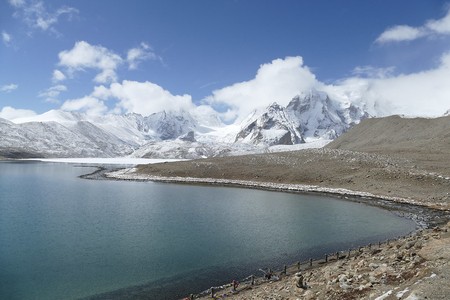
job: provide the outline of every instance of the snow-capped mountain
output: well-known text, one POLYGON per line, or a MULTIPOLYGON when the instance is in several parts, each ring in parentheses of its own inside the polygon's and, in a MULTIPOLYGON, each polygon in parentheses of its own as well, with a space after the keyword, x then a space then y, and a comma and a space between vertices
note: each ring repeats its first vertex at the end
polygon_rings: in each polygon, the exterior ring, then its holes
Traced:
POLYGON ((19 152, 28 157, 111 157, 128 155, 133 152, 134 146, 122 140, 113 134, 102 129, 87 121, 79 121, 68 124, 62 124, 54 121, 44 122, 29 122, 21 124, 16 124, 1 119, 0 126, 0 153, 10 153, 12 149, 20 156, 19 152))
MULTIPOLYGON (((34 157, 113 157, 129 155, 146 145, 152 145, 166 141, 173 141, 177 139, 187 142, 195 142, 195 130, 199 128, 204 136, 214 130, 209 128, 209 124, 224 126, 217 123, 218 119, 210 114, 197 121, 187 111, 171 112, 163 111, 146 117, 136 114, 92 116, 81 113, 52 110, 41 115, 14 120, 15 123, 0 118, 0 156, 11 156, 11 149, 19 156, 34 157)), ((208 151, 199 151, 199 156, 209 155, 208 151)), ((211 138, 207 136, 206 140, 215 139, 213 134, 211 138)), ((143 157, 145 153, 143 149, 141 152, 143 157)), ((171 154, 164 154, 165 158, 171 154)), ((172 143, 175 148, 177 143, 172 143)))
POLYGON ((53 110, 37 116, 9 121, 0 118, 0 156, 15 157, 111 157, 124 156, 162 158, 193 158, 241 154, 251 152, 259 152, 284 149, 285 145, 294 145, 312 141, 334 139, 352 126, 368 116, 364 110, 352 104, 341 103, 331 99, 324 93, 314 90, 296 97, 285 107, 274 103, 264 110, 255 111, 239 124, 224 125, 219 118, 209 107, 199 107, 192 111, 163 111, 146 117, 135 113, 120 115, 113 114, 98 116, 93 116, 81 113, 53 110))
POLYGON ((174 112, 170 112, 162 111, 163 112, 156 113, 144 118, 146 125, 154 131, 161 140, 166 140, 175 139, 182 135, 194 130, 197 128, 197 123, 189 113, 185 111, 174 112))
POLYGON ((247 120, 243 122, 243 127, 236 136, 235 142, 243 142, 257 144, 261 144, 270 146, 275 145, 291 145, 305 142, 304 141, 298 128, 295 121, 290 118, 290 116, 285 108, 273 102, 262 114, 253 113, 247 120))
POLYGON ((332 100, 326 93, 314 90, 309 91, 293 98, 286 108, 288 114, 300 132, 303 138, 317 138, 334 139, 346 131, 351 127, 369 116, 367 112, 351 103, 343 103, 332 100))
POLYGON ((286 108, 274 103, 268 107, 264 111, 259 113, 255 112, 244 122, 242 128, 236 136, 236 142, 243 142, 256 144, 273 145, 291 145, 300 143, 304 143, 306 139, 334 139, 359 122, 363 119, 369 116, 364 110, 352 104, 346 104, 331 100, 326 93, 312 90, 310 92, 302 94, 293 98, 286 108))

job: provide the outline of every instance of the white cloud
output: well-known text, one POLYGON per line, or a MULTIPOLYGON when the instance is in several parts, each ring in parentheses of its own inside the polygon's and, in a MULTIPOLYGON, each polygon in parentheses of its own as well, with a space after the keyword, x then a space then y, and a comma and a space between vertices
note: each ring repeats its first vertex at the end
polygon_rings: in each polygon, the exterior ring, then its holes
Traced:
POLYGON ((111 93, 109 89, 106 87, 102 85, 100 86, 98 86, 94 87, 94 91, 91 94, 91 96, 103 100, 107 100, 110 96, 111 98, 111 93))
POLYGON ((59 70, 55 70, 53 71, 52 80, 54 83, 62 81, 66 79, 66 77, 64 73, 59 70))
POLYGON ((78 99, 69 100, 65 101, 61 107, 62 110, 71 111, 79 111, 87 113, 87 114, 95 116, 104 114, 108 109, 106 105, 101 101, 91 96, 87 96, 82 98, 78 99))
POLYGON ((381 34, 376 40, 377 43, 397 42, 400 41, 409 41, 417 39, 426 35, 426 31, 421 28, 415 28, 410 26, 404 25, 399 25, 388 29, 381 34))
POLYGON ((0 86, 0 92, 10 93, 11 92, 17 89, 18 87, 18 85, 16 84, 8 84, 6 85, 0 86))
POLYGON ((25 0, 9 0, 8 2, 14 7, 21 7, 25 5, 25 0))
POLYGON ((442 55, 440 62, 436 67, 419 72, 407 74, 394 74, 394 68, 377 68, 370 66, 358 67, 354 69, 354 76, 337 82, 333 84, 328 84, 318 81, 308 68, 304 66, 301 57, 288 58, 275 60, 260 67, 255 78, 249 81, 232 85, 214 92, 207 100, 211 105, 222 104, 228 109, 221 116, 230 120, 238 116, 238 120, 244 118, 254 109, 262 106, 266 106, 275 101, 285 106, 295 95, 313 88, 327 92, 333 98, 342 102, 364 105, 373 116, 385 116, 395 114, 410 116, 437 117, 443 115, 450 107, 450 52, 442 55))
POLYGON ((23 109, 16 109, 12 107, 8 106, 5 107, 4 106, 0 112, 0 118, 6 119, 12 121, 12 120, 24 117, 31 117, 36 115, 35 111, 23 109))
POLYGON ((190 95, 174 95, 169 92, 158 85, 150 82, 146 82, 128 81, 126 80, 121 83, 112 83, 109 88, 102 85, 95 87, 93 92, 88 96, 78 99, 66 101, 61 108, 65 110, 98 112, 103 113, 108 111, 104 101, 109 101, 114 107, 113 111, 116 113, 130 113, 132 112, 141 114, 145 116, 165 110, 167 111, 190 110, 195 108, 190 95))
POLYGON ((132 69, 137 69, 138 65, 142 62, 148 60, 155 60, 160 58, 153 52, 153 51, 149 45, 143 42, 138 47, 128 50, 127 55, 127 59, 126 59, 129 65, 129 69, 134 70, 132 69))
POLYGON ((441 34, 450 34, 450 7, 447 12, 446 16, 438 20, 431 20, 426 23, 425 27, 436 33, 441 34))
POLYGON ((58 33, 54 25, 58 24, 60 17, 64 15, 70 20, 74 15, 78 14, 78 10, 72 7, 63 6, 51 12, 47 10, 45 6, 43 1, 10 0, 9 1, 10 5, 14 7, 16 11, 15 10, 14 16, 26 23, 28 27, 32 29, 38 29, 44 31, 50 31, 56 33, 58 33))
POLYGON ((10 43, 12 39, 11 35, 4 31, 2 31, 1 34, 3 43, 8 46, 10 43))
POLYGON ((440 64, 436 67, 432 69, 415 73, 407 74, 402 74, 395 76, 389 76, 385 78, 366 78, 354 77, 346 79, 334 85, 323 87, 330 95, 342 101, 347 101, 363 103, 367 104, 371 114, 378 116, 383 116, 395 114, 401 114, 409 116, 419 116, 434 117, 443 115, 450 107, 450 87, 449 83, 450 73, 450 52, 442 56, 440 64))
POLYGON ((391 75, 395 69, 394 67, 380 68, 376 68, 372 66, 356 66, 352 72, 355 75, 360 77, 379 78, 383 78, 387 77, 391 75))
POLYGON ((177 110, 181 109, 188 110, 193 108, 192 99, 190 95, 174 95, 169 92, 158 85, 150 82, 146 82, 128 81, 126 80, 121 83, 114 83, 109 87, 110 97, 117 98, 118 102, 116 108, 128 113, 133 112, 139 113, 143 115, 148 115, 165 110, 177 110))
POLYGON ((427 21, 424 25, 416 27, 405 25, 399 25, 391 27, 386 30, 377 38, 375 42, 381 44, 392 42, 412 41, 422 37, 438 35, 446 35, 450 34, 450 7, 446 14, 443 18, 435 20, 431 20, 427 21))
POLYGON ((85 69, 94 69, 100 71, 94 79, 95 82, 102 83, 114 82, 117 81, 117 77, 116 70, 123 61, 121 57, 113 52, 102 46, 94 46, 84 41, 80 41, 75 43, 74 47, 72 49, 63 51, 59 53, 59 65, 66 68, 70 74, 72 74, 77 71, 81 71, 85 69))
POLYGON ((296 95, 303 91, 318 85, 315 75, 310 71, 308 67, 304 66, 302 57, 288 57, 284 59, 276 59, 269 63, 261 65, 256 74, 255 78, 248 81, 237 83, 221 89, 213 91, 213 94, 204 100, 214 107, 221 106, 225 106, 230 109, 222 116, 229 121, 236 118, 241 119, 246 117, 255 108, 267 106, 274 102, 285 105, 296 95))
POLYGON ((96 86, 90 95, 82 98, 67 101, 63 104, 62 109, 84 111, 94 114, 108 112, 107 104, 116 113, 128 113, 133 112, 147 115, 164 110, 176 110, 183 109, 196 113, 208 111, 214 112, 213 108, 221 107, 221 117, 228 121, 243 119, 256 108, 262 108, 276 101, 284 106, 295 96, 312 88, 325 91, 334 99, 343 102, 350 102, 366 106, 370 114, 374 116, 383 116, 395 114, 401 114, 409 116, 419 116, 434 117, 442 115, 450 108, 450 86, 447 81, 450 76, 450 53, 443 55, 439 64, 431 69, 415 73, 395 75, 392 68, 379 69, 371 66, 359 67, 355 68, 353 77, 347 78, 332 84, 326 84, 317 80, 314 74, 304 65, 301 57, 290 57, 283 59, 276 59, 271 62, 260 66, 254 78, 248 81, 242 82, 214 91, 212 95, 204 99, 201 109, 193 103, 190 95, 174 95, 155 83, 124 80, 120 83, 113 83, 108 86, 102 85, 96 86))
POLYGON ((25 0, 10 0, 8 1, 11 6, 16 7, 21 7, 25 5, 25 0))
POLYGON ((67 87, 64 85, 55 85, 57 86, 53 86, 44 91, 40 93, 39 94, 38 96, 45 99, 46 102, 55 103, 59 103, 59 101, 57 98, 60 94, 62 92, 67 91, 67 87))

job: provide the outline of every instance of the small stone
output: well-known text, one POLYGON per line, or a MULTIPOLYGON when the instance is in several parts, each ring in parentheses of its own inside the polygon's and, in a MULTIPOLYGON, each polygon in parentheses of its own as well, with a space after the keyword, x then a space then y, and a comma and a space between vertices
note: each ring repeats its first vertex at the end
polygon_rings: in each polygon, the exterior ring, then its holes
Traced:
POLYGON ((411 242, 407 242, 405 245, 405 249, 409 249, 413 247, 415 244, 415 242, 413 241, 409 241, 411 242))
POLYGON ((379 267, 379 265, 375 263, 370 263, 369 266, 370 268, 375 269, 379 267))

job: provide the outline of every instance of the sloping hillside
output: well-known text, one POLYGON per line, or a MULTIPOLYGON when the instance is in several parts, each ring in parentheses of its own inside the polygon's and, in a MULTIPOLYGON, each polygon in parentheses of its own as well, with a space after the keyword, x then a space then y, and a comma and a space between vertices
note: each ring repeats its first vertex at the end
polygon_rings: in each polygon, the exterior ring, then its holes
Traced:
POLYGON ((366 119, 343 135, 327 145, 327 148, 367 152, 398 153, 408 152, 417 153, 450 153, 450 116, 442 117, 433 119, 419 118, 402 118, 398 116, 389 116, 391 117, 366 119))
POLYGON ((338 149, 381 154, 386 154, 392 157, 409 160, 416 167, 422 168, 430 172, 436 172, 450 176, 450 116, 442 117, 433 119, 419 118, 402 118, 398 116, 389 116, 391 117, 367 119, 351 129, 345 134, 341 136, 326 146, 329 149, 338 149))
POLYGON ((265 182, 276 182, 313 185, 330 188, 346 188, 351 190, 368 192, 383 196, 417 199, 421 204, 450 209, 450 117, 434 119, 403 119, 399 117, 386 117, 388 118, 366 120, 341 136, 324 149, 320 149, 231 157, 139 166, 138 173, 159 176, 171 176, 249 180, 265 182))

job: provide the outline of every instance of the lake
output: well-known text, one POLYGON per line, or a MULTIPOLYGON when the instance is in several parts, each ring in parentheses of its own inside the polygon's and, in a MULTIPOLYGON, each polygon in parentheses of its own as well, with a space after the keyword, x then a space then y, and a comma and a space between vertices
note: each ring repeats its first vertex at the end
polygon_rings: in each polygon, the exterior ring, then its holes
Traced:
POLYGON ((280 269, 283 265, 337 251, 406 234, 415 229, 415 223, 386 210, 358 203, 329 197, 224 187, 197 186, 144 182, 85 180, 77 176, 96 170, 94 168, 58 163, 26 162, 0 162, 0 299, 163 299, 176 299, 234 279, 240 279, 251 274, 260 275, 258 268, 280 269))

